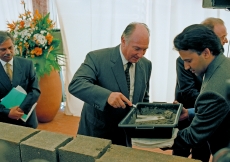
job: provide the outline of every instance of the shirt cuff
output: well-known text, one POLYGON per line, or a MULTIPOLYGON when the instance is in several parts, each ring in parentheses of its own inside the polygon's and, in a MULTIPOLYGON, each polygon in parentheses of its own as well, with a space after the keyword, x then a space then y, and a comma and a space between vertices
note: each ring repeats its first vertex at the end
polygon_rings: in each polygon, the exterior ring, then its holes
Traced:
POLYGON ((190 121, 194 118, 195 114, 195 108, 191 108, 187 109, 188 111, 188 117, 189 115, 188 120, 190 121))

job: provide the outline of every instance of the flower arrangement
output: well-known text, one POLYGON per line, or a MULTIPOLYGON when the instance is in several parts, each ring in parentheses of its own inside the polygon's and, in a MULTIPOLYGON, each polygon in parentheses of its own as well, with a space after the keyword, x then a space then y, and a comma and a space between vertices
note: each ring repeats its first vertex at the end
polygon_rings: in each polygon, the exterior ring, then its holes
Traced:
POLYGON ((65 58, 63 53, 58 52, 58 48, 60 44, 60 40, 55 40, 52 34, 55 23, 49 18, 49 13, 43 16, 36 10, 34 15, 28 10, 26 10, 25 2, 21 0, 21 4, 25 7, 24 8, 25 13, 19 15, 20 20, 7 24, 9 31, 15 39, 14 46, 15 44, 15 55, 19 56, 24 57, 33 61, 36 71, 37 75, 39 79, 46 74, 50 74, 51 71, 54 70, 60 71, 63 64, 64 58, 65 58))

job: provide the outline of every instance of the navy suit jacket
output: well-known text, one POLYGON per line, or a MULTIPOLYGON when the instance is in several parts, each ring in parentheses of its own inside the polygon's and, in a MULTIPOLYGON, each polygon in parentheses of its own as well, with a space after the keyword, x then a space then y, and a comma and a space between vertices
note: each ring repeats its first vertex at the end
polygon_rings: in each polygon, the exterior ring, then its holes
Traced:
MULTIPOLYGON (((14 57, 13 62, 13 74, 12 85, 2 65, 1 63, 0 66, 0 99, 1 99, 7 95, 13 87, 17 87, 19 85, 27 92, 27 96, 19 107, 23 110, 26 115, 30 110, 32 106, 38 99, 40 95, 40 91, 39 87, 38 82, 32 61, 24 58, 18 57, 14 57)), ((0 121, 24 126, 36 128, 38 124, 36 115, 35 110, 32 113, 27 122, 23 122, 22 120, 15 120, 8 118, 8 115, 10 110, 5 108, 0 102, 0 121)))
MULTIPOLYGON (((78 133, 79 134, 102 138, 111 139, 113 143, 118 144, 124 145, 124 142, 119 143, 124 140, 125 136, 124 132, 118 128, 118 123, 126 116, 130 109, 114 108, 110 106, 107 102, 109 95, 113 92, 120 92, 128 98, 129 98, 128 89, 123 65, 118 45, 117 47, 103 49, 94 51, 88 53, 84 62, 77 71, 74 76, 69 86, 69 92, 76 97, 84 101, 84 105, 82 110, 80 123, 78 133)), ((151 71, 152 66, 150 61, 145 58, 141 58, 136 64, 135 71, 135 80, 133 100, 133 104, 136 104, 138 102, 149 102, 149 82, 151 71)))

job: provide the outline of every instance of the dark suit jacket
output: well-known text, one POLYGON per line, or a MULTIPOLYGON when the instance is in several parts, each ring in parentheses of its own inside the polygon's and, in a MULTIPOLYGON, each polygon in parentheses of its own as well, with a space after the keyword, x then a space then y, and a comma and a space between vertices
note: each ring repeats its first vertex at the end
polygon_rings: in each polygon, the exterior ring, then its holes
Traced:
MULTIPOLYGON (((126 116, 130 109, 114 108, 107 104, 107 100, 109 96, 112 92, 120 92, 128 98, 129 98, 127 85, 122 60, 120 56, 119 45, 113 48, 109 48, 93 51, 87 54, 86 58, 84 62, 77 71, 74 76, 69 86, 69 91, 71 94, 85 102, 82 110, 80 123, 78 131, 78 134, 86 135, 96 137, 111 139, 113 143, 118 144, 124 145, 125 136, 124 131, 118 128, 118 123, 126 116)), ((152 66, 150 61, 145 58, 141 58, 137 64, 136 62, 134 90, 133 103, 134 104, 138 102, 149 102, 149 82, 151 71, 152 66)))
POLYGON ((226 97, 226 80, 230 78, 230 72, 229 74, 230 64, 230 59, 225 57, 224 55, 220 54, 210 63, 205 73, 205 78, 202 84, 201 91, 195 103, 195 111, 196 113, 194 117, 190 126, 180 131, 179 132, 177 137, 174 142, 173 149, 181 148, 186 148, 195 147, 201 145, 206 141, 209 143, 212 154, 214 154, 220 149, 228 146, 230 139, 230 127, 229 129, 230 121, 230 106, 229 108, 230 101, 226 97))
POLYGON ((184 67, 184 63, 183 61, 179 56, 176 61, 176 65, 177 79, 175 91, 175 100, 183 104, 183 107, 188 108, 193 108, 197 97, 199 95, 202 82, 203 76, 197 76, 189 70, 185 70, 184 67))
MULTIPOLYGON (((197 76, 189 70, 185 70, 184 67, 184 62, 179 56, 176 61, 176 66, 177 80, 175 90, 175 100, 176 100, 180 103, 182 103, 184 108, 194 108, 194 106, 196 99, 198 96, 199 95, 203 77, 203 75, 201 76, 197 76)), ((189 126, 191 122, 187 119, 186 119, 182 121, 179 121, 178 126, 179 129, 183 129, 189 126)))
MULTIPOLYGON (((14 57, 13 64, 13 76, 12 85, 2 65, 1 63, 0 66, 0 99, 1 99, 7 95, 10 90, 14 87, 16 87, 19 85, 23 88, 24 88, 27 93, 27 96, 19 107, 23 110, 26 115, 30 110, 33 104, 37 101, 40 94, 40 92, 37 78, 35 73, 33 64, 31 60, 26 59, 19 57, 14 57)), ((21 120, 15 120, 8 118, 8 115, 10 110, 5 108, 1 103, 0 105, 0 121, 24 126, 36 128, 38 124, 36 115, 35 110, 32 113, 30 117, 27 121, 26 123, 21 120)))

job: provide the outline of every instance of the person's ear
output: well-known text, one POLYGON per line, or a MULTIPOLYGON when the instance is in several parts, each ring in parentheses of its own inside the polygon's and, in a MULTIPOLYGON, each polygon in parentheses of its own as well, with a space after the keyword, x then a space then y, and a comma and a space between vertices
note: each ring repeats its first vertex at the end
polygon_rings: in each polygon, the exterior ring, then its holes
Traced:
POLYGON ((204 58, 209 58, 212 54, 210 50, 208 49, 210 48, 205 48, 203 52, 202 52, 204 56, 204 58))
POLYGON ((126 41, 124 37, 125 36, 121 36, 121 44, 124 48, 126 41))

